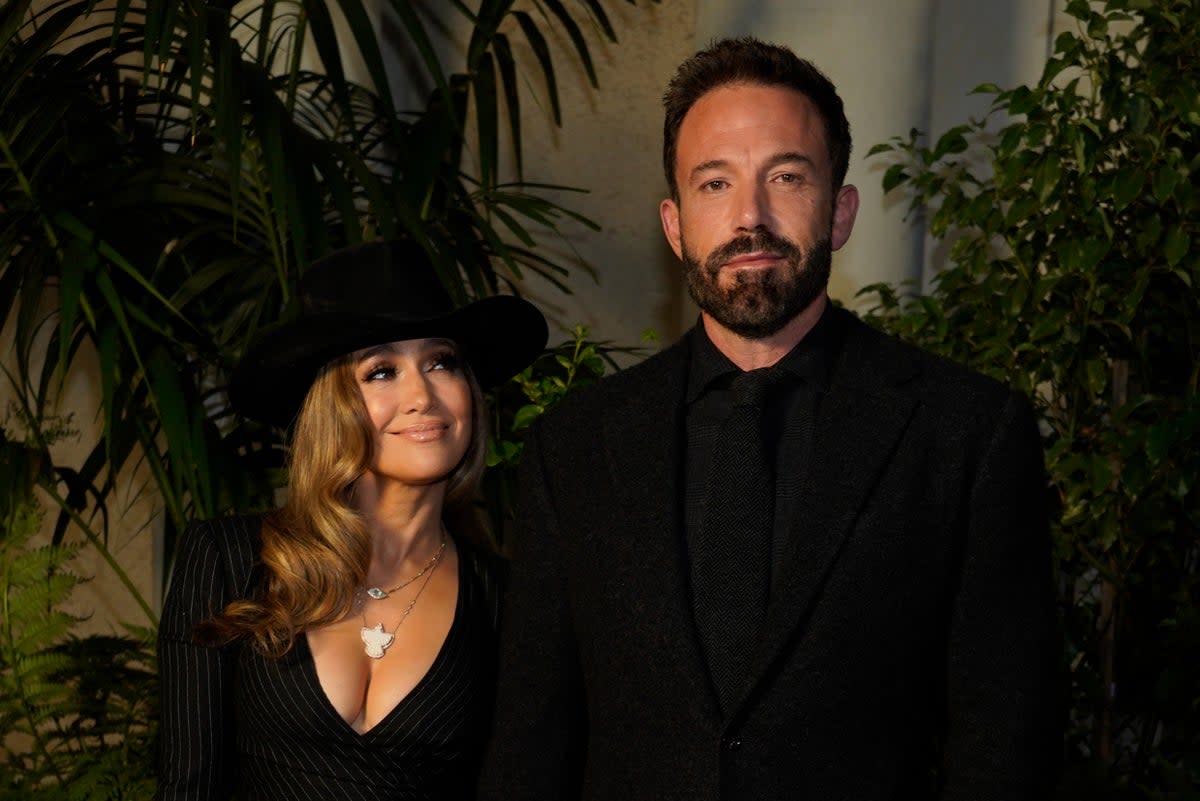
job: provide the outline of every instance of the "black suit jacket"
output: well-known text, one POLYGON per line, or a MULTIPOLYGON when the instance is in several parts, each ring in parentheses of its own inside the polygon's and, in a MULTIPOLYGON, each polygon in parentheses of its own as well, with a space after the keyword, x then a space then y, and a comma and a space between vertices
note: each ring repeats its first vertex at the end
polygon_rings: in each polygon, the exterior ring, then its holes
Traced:
POLYGON ((521 512, 504 626, 497 718, 482 785, 486 799, 558 799, 819 799, 1035 799, 1047 796, 1057 754, 1057 656, 1040 443, 1028 400, 999 384, 882 335, 839 309, 834 320, 841 343, 829 390, 815 422, 811 469, 793 526, 782 593, 770 608, 741 700, 723 715, 713 694, 693 618, 682 524, 683 399, 688 358, 686 341, 571 398, 530 432, 523 464, 521 512))

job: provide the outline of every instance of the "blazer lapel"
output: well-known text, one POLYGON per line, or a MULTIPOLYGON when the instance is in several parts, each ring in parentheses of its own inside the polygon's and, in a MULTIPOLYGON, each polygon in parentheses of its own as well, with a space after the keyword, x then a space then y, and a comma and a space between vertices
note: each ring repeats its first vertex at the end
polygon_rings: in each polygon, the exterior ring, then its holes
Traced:
POLYGON ((757 653, 743 695, 728 711, 734 712, 803 622, 854 523, 866 504, 870 492, 887 463, 916 406, 916 398, 902 387, 911 377, 913 366, 879 358, 874 346, 880 336, 844 311, 845 337, 827 396, 823 400, 815 423, 810 465, 784 563, 787 573, 777 597, 768 608, 757 653))
POLYGON ((643 381, 637 392, 625 392, 626 401, 609 407, 604 416, 604 437, 617 497, 623 508, 619 518, 628 522, 627 529, 612 539, 629 550, 624 577, 630 595, 645 611, 649 637, 661 643, 662 659, 672 662, 682 681, 710 688, 707 715, 720 718, 694 621, 690 592, 690 576, 682 528, 684 422, 683 409, 689 349, 687 337, 664 352, 649 381, 643 381))

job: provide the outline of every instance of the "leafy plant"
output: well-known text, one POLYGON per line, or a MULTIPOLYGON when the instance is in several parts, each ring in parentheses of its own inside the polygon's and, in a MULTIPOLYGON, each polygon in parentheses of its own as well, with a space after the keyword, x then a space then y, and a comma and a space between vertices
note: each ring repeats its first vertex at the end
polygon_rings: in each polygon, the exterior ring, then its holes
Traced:
POLYGON ((575 326, 572 338, 546 351, 531 365, 494 393, 492 422, 486 473, 484 477, 485 499, 492 530, 503 545, 506 530, 512 522, 515 502, 516 469, 521 457, 525 430, 539 417, 562 400, 569 392, 596 383, 615 364, 614 355, 638 353, 637 348, 617 347, 607 342, 591 341, 587 326, 575 326))
POLYGON ((976 90, 995 96, 990 117, 950 129, 928 147, 916 131, 871 150, 898 157, 885 173, 884 189, 909 191, 913 209, 926 210, 931 235, 950 241, 950 266, 939 274, 929 295, 913 298, 882 284, 863 290, 877 299, 874 323, 1010 383, 1033 396, 1041 418, 1050 487, 1057 502, 1053 530, 1070 690, 1063 798, 1179 798, 1200 796, 1200 484, 1200 302, 1195 291, 1200 278, 1200 2, 1196 0, 1072 0, 1066 6, 1078 29, 1062 33, 1038 83, 1006 90, 988 84, 976 90), (997 116, 1006 122, 996 134, 988 131, 997 116), (982 151, 986 169, 966 157, 982 151))
POLYGON ((0 431, 0 482, 4 510, 0 541, 0 730, 5 733, 0 749, 0 799, 147 799, 153 794, 155 749, 152 743, 157 693, 151 629, 131 630, 128 636, 95 635, 81 638, 70 633, 78 620, 61 609, 81 580, 70 568, 83 544, 35 544, 42 522, 42 511, 34 496, 34 487, 47 479, 39 450, 7 439, 0 431))
MULTIPOLYGON (((19 452, 39 465, 34 481, 58 507, 49 550, 26 553, 21 526, 6 528, 3 559, 25 572, 3 586, 33 606, 9 621, 0 725, 18 736, 5 756, 13 777, 2 792, 70 793, 74 798, 143 796, 153 717, 146 704, 153 677, 148 631, 132 630, 129 637, 72 641, 59 605, 76 582, 67 571, 79 534, 107 560, 153 626, 156 615, 107 549, 113 491, 132 482, 161 500, 167 554, 188 519, 269 506, 280 477, 282 432, 239 419, 228 406, 225 389, 229 369, 259 330, 294 313, 301 266, 335 247, 374 237, 409 237, 428 249, 456 301, 519 288, 521 279, 535 274, 566 290, 569 269, 539 247, 565 217, 593 224, 547 198, 557 187, 524 180, 519 110, 528 89, 516 46, 528 44, 553 120, 561 119, 555 64, 570 58, 596 83, 590 40, 616 37, 602 0, 485 0, 434 4, 442 14, 464 15, 473 25, 464 65, 454 72, 440 62, 420 1, 387 1, 415 58, 406 82, 434 87, 421 106, 397 109, 382 51, 362 0, 338 0, 351 38, 337 39, 329 4, 316 1, 12 0, 0 6, 0 327, 12 333, 16 351, 4 368, 30 435, 19 452), (70 377, 96 375, 100 432, 80 466, 54 463, 48 436, 70 377), (352 51, 366 65, 370 87, 346 79, 341 58, 352 51), (568 43, 562 54, 549 44, 554 30, 568 43), (41 626, 37 645, 21 626, 41 626), (502 126, 513 152, 501 154, 502 126)), ((25 526, 25 495, 0 489, 0 514, 25 526)), ((506 421, 515 409, 500 405, 498 420, 506 421)))
POLYGON ((376 236, 413 238, 428 248, 458 301, 511 288, 531 272, 565 288, 567 268, 538 248, 564 216, 582 219, 546 198, 544 184, 501 181, 500 129, 506 118, 520 176, 522 69, 513 52, 518 39, 530 45, 555 119, 561 115, 549 31, 562 30, 572 56, 595 83, 587 26, 611 40, 616 37, 601 0, 534 0, 529 11, 509 0, 446 3, 441 13, 465 15, 474 25, 462 71, 450 72, 440 61, 416 2, 387 2, 417 58, 411 82, 435 87, 420 109, 397 108, 379 44, 362 0, 339 0, 353 41, 338 42, 328 4, 309 0, 255 3, 107 0, 15 0, 0 8, 0 220, 0 323, 16 332, 15 392, 34 423, 54 411, 66 376, 98 360, 102 436, 80 468, 55 465, 64 490, 56 542, 72 522, 92 525, 102 540, 108 535, 107 501, 118 482, 148 474, 164 506, 168 552, 187 519, 270 504, 280 458, 279 433, 237 420, 226 404, 225 383, 229 368, 259 329, 293 313, 300 266, 333 247, 376 236), (372 86, 349 82, 340 66, 347 45, 362 57, 372 86), (306 43, 321 62, 317 71, 303 68, 306 43))

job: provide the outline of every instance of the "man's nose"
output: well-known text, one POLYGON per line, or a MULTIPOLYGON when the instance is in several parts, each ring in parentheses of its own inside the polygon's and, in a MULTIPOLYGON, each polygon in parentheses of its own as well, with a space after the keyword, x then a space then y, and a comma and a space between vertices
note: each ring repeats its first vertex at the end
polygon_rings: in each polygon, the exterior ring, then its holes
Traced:
POLYGON ((769 228, 770 216, 768 201, 765 188, 760 185, 754 184, 741 186, 736 192, 735 200, 736 206, 736 220, 738 230, 750 232, 765 228, 769 228))

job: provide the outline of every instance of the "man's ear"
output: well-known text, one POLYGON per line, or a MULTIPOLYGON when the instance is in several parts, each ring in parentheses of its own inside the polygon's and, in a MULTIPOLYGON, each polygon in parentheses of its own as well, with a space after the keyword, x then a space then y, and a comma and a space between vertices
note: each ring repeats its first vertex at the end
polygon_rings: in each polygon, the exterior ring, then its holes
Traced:
POLYGON ((679 211, 677 202, 667 197, 660 204, 660 217, 664 233, 669 244, 677 256, 682 259, 679 211))
POLYGON ((859 206, 859 193, 854 185, 844 185, 838 190, 835 201, 831 237, 831 244, 832 250, 838 250, 849 240, 859 206))

